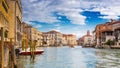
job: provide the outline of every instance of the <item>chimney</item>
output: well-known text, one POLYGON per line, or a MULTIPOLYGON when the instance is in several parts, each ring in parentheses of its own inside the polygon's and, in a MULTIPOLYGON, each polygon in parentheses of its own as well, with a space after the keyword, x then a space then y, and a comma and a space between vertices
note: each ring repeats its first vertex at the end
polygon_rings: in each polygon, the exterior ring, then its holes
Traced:
POLYGON ((111 18, 111 23, 114 23, 116 21, 112 19, 111 18))

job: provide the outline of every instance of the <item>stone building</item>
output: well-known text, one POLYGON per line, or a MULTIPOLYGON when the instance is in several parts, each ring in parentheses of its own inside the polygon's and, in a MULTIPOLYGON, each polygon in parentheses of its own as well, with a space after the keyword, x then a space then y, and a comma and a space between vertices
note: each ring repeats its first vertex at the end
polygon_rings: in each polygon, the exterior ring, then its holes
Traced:
POLYGON ((2 68, 7 67, 8 63, 8 59, 10 58, 4 56, 8 56, 9 52, 8 54, 9 50, 8 47, 3 45, 6 45, 4 43, 8 41, 8 36, 9 28, 10 18, 9 14, 10 8, 9 10, 9 5, 6 0, 0 0, 0 68, 2 68))
POLYGON ((32 26, 24 22, 22 23, 22 46, 25 45, 24 47, 27 46, 25 47, 29 47, 30 44, 32 39, 32 32, 31 34, 32 30, 32 26), (26 43, 23 44, 24 41, 26 43))
MULTIPOLYGON (((43 32, 42 34, 43 40, 42 38, 43 44, 42 46, 49 46, 50 44, 50 38, 48 33, 47 32, 43 32)), ((51 43, 54 44, 54 43, 55 42, 51 43)))
MULTIPOLYGON (((17 39, 21 39, 16 37, 18 37, 17 28, 18 28, 21 33, 21 26, 20 26, 21 24, 17 26, 18 21, 20 24, 22 21, 22 13, 21 0, 0 0, 0 36, 1 34, 0 39, 1 43, 0 48, 1 52, 0 50, 0 56, 1 60, 0 63, 4 63, 3 64, 0 64, 0 68, 6 67, 8 66, 8 62, 9 58, 8 59, 9 55, 9 49, 7 45, 12 45, 10 46, 14 48, 13 44, 14 45, 18 44, 18 46, 20 46, 20 42, 22 42, 18 40, 19 42, 17 43, 17 39), (3 45, 5 45, 4 48, 3 50, 3 45), (15 42, 16 44, 14 44, 15 42), (3 61, 4 58, 4 62, 3 61)), ((12 50, 12 56, 13 54, 12 58, 15 60, 14 54, 14 50, 12 50)))
POLYGON ((111 40, 115 42, 115 45, 119 45, 119 38, 118 40, 119 36, 119 33, 120 21, 115 21, 111 19, 111 22, 107 22, 103 24, 98 24, 95 29, 94 31, 95 35, 95 43, 96 47, 105 45, 105 43, 109 40, 111 40))
POLYGON ((79 42, 78 40, 79 45, 84 46, 93 46, 93 37, 94 36, 90 35, 90 31, 88 30, 86 35, 82 36, 79 40, 79 42))
POLYGON ((38 46, 42 46, 43 45, 43 41, 42 32, 38 31, 38 46))
POLYGON ((35 43, 36 40, 36 46, 38 47, 42 46, 42 32, 41 32, 37 29, 33 28, 34 30, 32 32, 32 39, 35 43))
POLYGON ((120 20, 115 22, 114 22, 112 26, 113 26, 114 31, 114 35, 115 39, 114 38, 115 44, 116 46, 120 46, 120 20))
POLYGON ((66 45, 77 45, 76 36, 72 34, 63 34, 63 44, 66 45))
POLYGON ((32 40, 31 39, 32 44, 30 45, 36 45, 37 47, 38 39, 38 32, 37 28, 32 28, 31 35, 32 33, 32 38, 31 36, 32 40))
POLYGON ((63 35, 62 37, 63 34, 59 32, 52 30, 53 31, 45 32, 42 34, 43 38, 43 43, 46 43, 47 46, 61 46, 62 44, 62 39, 63 35))

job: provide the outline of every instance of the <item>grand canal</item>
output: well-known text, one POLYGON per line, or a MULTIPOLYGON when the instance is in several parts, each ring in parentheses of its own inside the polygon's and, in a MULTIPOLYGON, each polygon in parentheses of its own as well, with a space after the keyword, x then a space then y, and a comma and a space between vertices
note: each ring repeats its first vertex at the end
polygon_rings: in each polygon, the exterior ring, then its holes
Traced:
POLYGON ((31 59, 30 56, 20 56, 18 60, 17 59, 18 64, 18 68, 120 68, 120 50, 114 49, 115 50, 111 49, 99 49, 87 48, 83 48, 79 46, 77 46, 74 48, 70 48, 66 46, 64 47, 48 47, 42 48, 46 51, 41 55, 36 55, 34 59, 31 59))

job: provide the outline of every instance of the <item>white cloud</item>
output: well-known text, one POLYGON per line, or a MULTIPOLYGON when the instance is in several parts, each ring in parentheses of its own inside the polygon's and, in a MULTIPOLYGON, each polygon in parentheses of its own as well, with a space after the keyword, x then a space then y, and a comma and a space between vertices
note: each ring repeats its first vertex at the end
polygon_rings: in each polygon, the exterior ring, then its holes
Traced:
POLYGON ((51 1, 42 1, 35 3, 31 1, 33 0, 22 0, 23 2, 23 8, 24 12, 23 10, 24 15, 23 20, 26 21, 34 21, 32 20, 43 22, 51 23, 55 22, 59 22, 59 20, 57 20, 57 18, 52 15, 53 9, 53 7, 47 7, 50 2, 51 1))
MULTIPOLYGON (((50 23, 60 22, 61 21, 57 19, 61 19, 61 17, 58 17, 54 16, 53 12, 58 12, 59 15, 62 15, 67 17, 67 19, 69 19, 73 24, 84 25, 85 23, 85 21, 87 17, 82 15, 82 14, 79 13, 86 11, 95 11, 100 12, 101 15, 106 15, 104 16, 100 16, 100 18, 107 19, 118 19, 120 15, 120 0, 108 0, 110 1, 106 0, 22 0, 23 6, 23 20, 29 23, 32 23, 28 21, 37 21, 41 22, 50 23)), ((86 33, 84 29, 82 28, 78 30, 68 31, 64 31, 62 32, 69 33, 74 33, 79 37, 86 33)), ((60 25, 56 25, 57 28, 54 29, 57 30, 62 31, 60 27, 58 26, 60 25)), ((39 25, 38 27, 40 27, 39 25)))
POLYGON ((108 16, 101 16, 98 18, 109 19, 119 19, 119 17, 118 16, 110 15, 108 16))
POLYGON ((67 18, 70 19, 73 24, 77 24, 84 25, 85 23, 85 21, 86 17, 82 15, 79 15, 79 12, 71 12, 64 14, 69 17, 67 18))
POLYGON ((33 27, 37 28, 41 28, 42 26, 42 25, 35 23, 31 22, 27 21, 29 22, 25 22, 31 25, 33 27))
POLYGON ((116 18, 120 18, 117 16, 120 16, 120 11, 119 13, 120 9, 120 0, 115 0, 117 1, 111 0, 84 0, 22 0, 23 6, 23 11, 24 15, 23 19, 24 21, 28 21, 35 20, 40 22, 51 23, 60 22, 57 17, 52 13, 57 12, 58 12, 58 13, 63 15, 67 17, 73 24, 77 24, 81 25, 85 24, 85 21, 86 17, 80 14, 82 12, 87 10, 88 11, 97 11, 101 13, 103 15, 107 15, 99 18, 107 19, 116 18))
POLYGON ((118 19, 120 15, 120 11, 119 13, 120 9, 120 4, 117 3, 120 3, 120 0, 115 0, 117 1, 111 0, 109 2, 106 0, 102 1, 104 0, 99 1, 101 2, 93 2, 95 3, 91 6, 95 8, 91 9, 85 9, 88 11, 95 11, 100 12, 101 15, 106 15, 104 16, 100 16, 100 18, 107 19, 118 19), (98 5, 95 5, 96 4, 98 5))
POLYGON ((61 13, 69 19, 73 24, 77 24, 81 25, 85 24, 85 21, 86 17, 80 14, 82 11, 82 9, 80 9, 80 2, 77 0, 69 0, 71 1, 67 0, 56 0, 58 1, 54 0, 41 0, 38 2, 33 1, 35 0, 29 0, 25 1, 27 0, 22 0, 23 6, 23 8, 24 12, 23 10, 24 15, 23 20, 26 21, 30 21, 35 20, 40 22, 51 23, 60 22, 60 20, 58 20, 56 16, 55 17, 53 13, 56 12, 61 13), (75 17, 74 15, 74 17, 72 16, 74 12, 75 17), (71 16, 71 12, 72 14, 72 15, 71 16))
POLYGON ((38 0, 29 0, 31 3, 36 1, 38 0))
POLYGON ((103 11, 103 8, 100 12, 101 14, 106 15, 108 15, 103 17, 105 19, 119 19, 120 13, 120 6, 111 6, 109 7, 107 8, 109 9, 105 9, 105 7, 103 11))

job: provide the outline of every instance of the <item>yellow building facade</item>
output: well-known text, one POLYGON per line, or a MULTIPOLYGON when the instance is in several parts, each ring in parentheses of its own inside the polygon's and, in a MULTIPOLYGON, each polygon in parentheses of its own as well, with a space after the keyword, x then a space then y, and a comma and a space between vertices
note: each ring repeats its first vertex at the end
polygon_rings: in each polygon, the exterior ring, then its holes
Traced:
POLYGON ((64 34, 63 37, 64 41, 64 45, 77 45, 76 36, 72 34, 64 34))
MULTIPOLYGON (((19 27, 16 26, 18 21, 21 22, 22 20, 22 11, 21 4, 21 0, 0 0, 0 43, 1 41, 0 48, 0 61, 1 59, 0 64, 0 68, 3 68, 7 66, 8 64, 9 57, 8 59, 9 55, 9 50, 8 46, 5 45, 12 45, 8 43, 10 43, 10 39, 12 39, 12 42, 16 43, 17 34, 16 36, 17 32, 17 28, 19 27), (6 47, 6 50, 3 49, 3 45, 5 49, 6 47), (5 58, 4 56, 5 54, 5 58), (6 52, 3 52, 4 51, 6 52)), ((15 56, 11 57, 14 58, 14 57, 15 56)), ((13 45, 15 45, 14 43, 13 45)))
POLYGON ((43 44, 42 39, 43 41, 42 32, 38 31, 38 41, 37 45, 40 46, 44 45, 43 44))
POLYGON ((38 40, 38 33, 37 28, 31 28, 32 32, 31 30, 32 37, 32 41, 31 39, 32 45, 33 45, 37 46, 38 40))
POLYGON ((4 56, 5 58, 4 54, 5 55, 4 51, 3 47, 4 49, 4 41, 8 41, 8 36, 7 36, 9 31, 8 28, 8 24, 10 21, 9 12, 10 8, 9 10, 9 4, 4 0, 0 0, 0 68, 4 68, 5 63, 4 59, 5 60, 4 56))
POLYGON ((0 28, 4 28, 4 38, 5 36, 4 41, 8 41, 8 37, 9 27, 10 19, 9 12, 10 10, 9 5, 5 0, 1 0, 0 3, 0 28))
POLYGON ((24 22, 22 24, 22 48, 24 49, 26 46, 28 48, 30 45, 32 39, 31 38, 32 35, 31 30, 32 26, 24 22))

